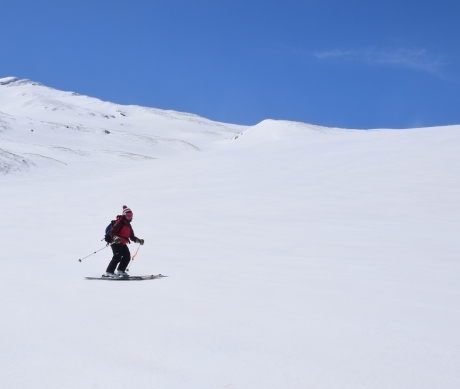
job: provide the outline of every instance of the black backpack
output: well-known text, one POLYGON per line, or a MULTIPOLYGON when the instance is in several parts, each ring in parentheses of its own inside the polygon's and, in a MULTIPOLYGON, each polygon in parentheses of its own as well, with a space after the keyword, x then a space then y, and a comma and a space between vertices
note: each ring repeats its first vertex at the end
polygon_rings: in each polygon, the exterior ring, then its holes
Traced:
POLYGON ((108 226, 106 227, 105 231, 105 235, 104 240, 108 243, 112 243, 112 239, 110 235, 110 231, 111 231, 116 221, 117 220, 112 220, 108 226))

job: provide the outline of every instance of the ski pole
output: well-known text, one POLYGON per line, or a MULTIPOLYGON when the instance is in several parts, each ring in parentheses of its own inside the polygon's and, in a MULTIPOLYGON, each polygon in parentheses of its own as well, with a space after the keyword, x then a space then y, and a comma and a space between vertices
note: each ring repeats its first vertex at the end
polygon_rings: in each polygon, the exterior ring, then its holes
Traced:
POLYGON ((106 246, 94 252, 83 258, 79 259, 78 258, 79 262, 82 262, 82 260, 87 258, 106 248, 112 244, 107 244, 106 246))
POLYGON ((136 251, 132 257, 131 258, 126 270, 129 271, 129 267, 132 261, 134 260, 138 253, 139 249, 141 245, 139 243, 139 245, 136 251))

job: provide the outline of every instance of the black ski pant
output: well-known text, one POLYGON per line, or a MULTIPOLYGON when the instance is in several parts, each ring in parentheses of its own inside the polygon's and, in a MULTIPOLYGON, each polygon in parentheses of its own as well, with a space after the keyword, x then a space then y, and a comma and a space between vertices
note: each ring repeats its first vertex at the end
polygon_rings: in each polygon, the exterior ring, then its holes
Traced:
POLYGON ((131 257, 129 249, 127 245, 123 244, 112 244, 111 247, 114 255, 106 270, 106 272, 114 273, 118 263, 118 270, 125 271, 130 261, 131 257))

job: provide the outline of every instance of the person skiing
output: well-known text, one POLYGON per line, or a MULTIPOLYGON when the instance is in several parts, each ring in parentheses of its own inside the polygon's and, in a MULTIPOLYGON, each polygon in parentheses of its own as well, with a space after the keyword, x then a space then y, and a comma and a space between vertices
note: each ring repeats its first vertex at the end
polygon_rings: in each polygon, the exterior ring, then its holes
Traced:
POLYGON ((122 215, 117 215, 115 222, 109 233, 109 239, 112 243, 111 246, 113 253, 113 257, 106 270, 106 272, 102 277, 129 276, 125 271, 130 262, 131 256, 129 249, 127 245, 132 241, 141 245, 144 245, 144 240, 136 237, 131 224, 133 217, 133 211, 125 205, 123 205, 123 210, 122 215), (117 272, 115 275, 115 270, 118 264, 117 272))

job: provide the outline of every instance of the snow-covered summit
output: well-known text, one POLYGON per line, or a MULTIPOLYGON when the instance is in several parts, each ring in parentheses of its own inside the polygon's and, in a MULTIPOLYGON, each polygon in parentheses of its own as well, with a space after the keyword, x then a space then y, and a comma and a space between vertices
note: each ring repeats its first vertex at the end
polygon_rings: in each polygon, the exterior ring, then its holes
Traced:
POLYGON ((1 171, 6 172, 23 169, 32 166, 53 165, 57 167, 84 162, 101 163, 106 160, 120 159, 147 160, 163 157, 195 152, 209 148, 217 140, 228 139, 247 127, 217 122, 192 114, 131 105, 126 106, 104 101, 75 93, 57 90, 29 80, 21 80, 14 77, 0 78, 0 127, 1 171))
POLYGON ((254 126, 250 127, 243 132, 235 135, 232 139, 234 141, 238 140, 238 144, 242 146, 245 145, 257 144, 291 139, 296 138, 302 138, 306 136, 310 137, 313 135, 330 133, 340 131, 344 131, 344 129, 325 127, 307 123, 283 120, 266 119, 254 126))

